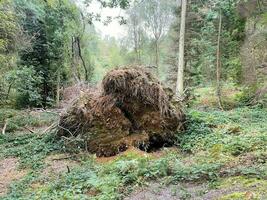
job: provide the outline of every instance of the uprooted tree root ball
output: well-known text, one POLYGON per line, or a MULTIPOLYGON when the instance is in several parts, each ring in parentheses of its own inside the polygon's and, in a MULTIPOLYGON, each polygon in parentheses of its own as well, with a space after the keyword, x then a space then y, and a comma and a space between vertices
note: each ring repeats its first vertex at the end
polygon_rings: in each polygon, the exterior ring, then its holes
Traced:
POLYGON ((97 156, 113 156, 120 152, 124 151, 130 146, 134 146, 146 151, 172 144, 177 133, 183 129, 184 114, 180 104, 174 100, 172 91, 163 87, 157 79, 149 72, 142 67, 127 67, 115 69, 109 72, 103 79, 100 89, 83 93, 61 118, 59 125, 58 136, 62 137, 71 142, 74 139, 81 139, 85 143, 84 148, 91 153, 96 153, 97 156))

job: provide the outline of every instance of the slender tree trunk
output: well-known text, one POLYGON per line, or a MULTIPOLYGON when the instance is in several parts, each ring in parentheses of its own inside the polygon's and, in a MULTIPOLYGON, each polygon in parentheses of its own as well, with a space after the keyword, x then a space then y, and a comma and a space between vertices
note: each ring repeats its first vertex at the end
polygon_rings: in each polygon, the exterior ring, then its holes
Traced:
POLYGON ((141 40, 142 36, 142 32, 139 26, 138 31, 138 56, 139 64, 141 64, 141 51, 142 45, 141 47, 142 42, 142 38, 141 40))
POLYGON ((13 82, 9 84, 7 93, 6 98, 7 101, 9 97, 9 96, 13 83, 13 82))
POLYGON ((218 34, 217 45, 217 56, 216 73, 216 77, 217 83, 216 90, 218 102, 219 108, 223 110, 221 95, 221 58, 220 45, 221 39, 222 23, 222 16, 221 11, 220 9, 219 20, 218 34))
POLYGON ((159 75, 159 41, 157 38, 155 41, 155 62, 157 70, 157 74, 159 75))
POLYGON ((138 64, 141 64, 141 51, 140 42, 139 40, 138 49, 138 64))
POLYGON ((56 99, 56 106, 59 107, 60 101, 60 70, 58 70, 57 73, 57 84, 56 99))
POLYGON ((185 28, 186 14, 187 0, 182 0, 182 4, 181 19, 180 28, 179 47, 179 51, 178 70, 177 76, 176 91, 176 95, 178 98, 182 98, 183 97, 184 89, 184 52, 185 34, 185 28))
POLYGON ((47 106, 47 102, 48 94, 49 93, 48 90, 49 85, 48 87, 48 81, 47 83, 48 78, 46 73, 44 73, 43 78, 44 82, 43 80, 43 100, 42 105, 43 103, 43 107, 45 110, 47 106))
POLYGON ((82 62, 82 65, 84 69, 85 73, 85 81, 87 81, 88 83, 89 79, 88 70, 87 70, 84 58, 83 57, 81 52, 80 39, 79 37, 76 38, 77 40, 78 54, 82 62))
POLYGON ((138 50, 138 39, 137 26, 136 28, 137 24, 136 26, 137 22, 136 24, 136 19, 134 19, 133 24, 134 39, 134 44, 135 58, 135 62, 138 63, 139 63, 138 50))
POLYGON ((72 59, 71 60, 71 64, 72 70, 71 70, 73 74, 74 78, 77 83, 80 83, 80 78, 79 71, 77 65, 76 59, 75 48, 75 37, 72 37, 71 51, 71 55, 72 59))

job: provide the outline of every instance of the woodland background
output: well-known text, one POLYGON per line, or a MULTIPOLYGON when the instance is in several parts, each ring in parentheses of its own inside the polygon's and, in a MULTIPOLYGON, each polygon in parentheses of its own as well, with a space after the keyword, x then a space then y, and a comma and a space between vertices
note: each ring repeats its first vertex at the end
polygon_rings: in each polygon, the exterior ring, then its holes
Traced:
MULTIPOLYGON (((180 3, 175 1, 152 0, 142 1, 121 1, 102 2, 103 7, 119 7, 126 10, 124 16, 118 16, 114 19, 110 17, 103 19, 99 14, 86 12, 86 9, 78 7, 74 1, 68 0, 1 0, 0 5, 1 14, 0 27, 0 104, 23 108, 32 107, 49 107, 57 105, 62 97, 64 89, 70 86, 88 84, 93 85, 100 81, 106 71, 118 66, 136 64, 152 67, 164 84, 174 88, 177 76, 177 67, 180 19, 180 3), (107 36, 103 38, 94 28, 93 21, 101 21, 107 24, 112 20, 118 20, 129 32, 124 38, 118 39, 107 36)), ((214 1, 206 0, 196 1, 192 0, 188 2, 186 23, 185 52, 185 85, 192 98, 198 92, 192 92, 195 88, 212 87, 216 85, 216 54, 219 19, 220 11, 222 15, 221 52, 221 68, 222 88, 236 92, 237 102, 243 104, 262 103, 266 92, 267 38, 266 40, 267 29, 266 0, 252 0, 248 1, 232 0, 214 1)), ((90 1, 86 1, 85 5, 90 6, 90 1)))

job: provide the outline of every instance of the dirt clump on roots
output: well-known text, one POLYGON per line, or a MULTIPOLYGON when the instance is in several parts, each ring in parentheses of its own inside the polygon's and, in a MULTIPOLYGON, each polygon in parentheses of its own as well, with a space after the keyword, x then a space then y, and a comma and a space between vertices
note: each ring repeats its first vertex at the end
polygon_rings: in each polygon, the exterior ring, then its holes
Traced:
POLYGON ((184 115, 180 103, 174 100, 172 90, 163 87, 159 81, 148 71, 141 67, 126 67, 115 69, 106 74, 102 81, 101 88, 83 93, 78 99, 61 118, 59 124, 58 136, 65 138, 68 144, 77 139, 83 141, 83 146, 89 153, 94 153, 98 156, 112 156, 124 151, 132 146, 140 148, 141 150, 150 151, 156 148, 172 145, 175 138, 175 134, 183 129, 184 115))

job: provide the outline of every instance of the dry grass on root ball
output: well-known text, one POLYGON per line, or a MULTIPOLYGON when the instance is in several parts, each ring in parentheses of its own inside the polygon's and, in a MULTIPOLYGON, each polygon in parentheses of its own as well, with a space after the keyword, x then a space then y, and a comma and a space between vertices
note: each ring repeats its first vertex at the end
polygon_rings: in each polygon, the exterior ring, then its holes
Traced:
POLYGON ((113 156, 120 152, 124 151, 130 146, 134 146, 144 150, 149 150, 166 145, 170 145, 174 140, 174 136, 178 131, 183 129, 184 114, 179 103, 174 101, 172 91, 163 87, 157 79, 149 72, 142 67, 125 67, 112 70, 104 76, 101 86, 98 90, 85 93, 70 107, 66 114, 61 117, 59 125, 58 136, 66 138, 79 138, 86 142, 84 146, 90 153, 95 153, 99 156, 113 156))

